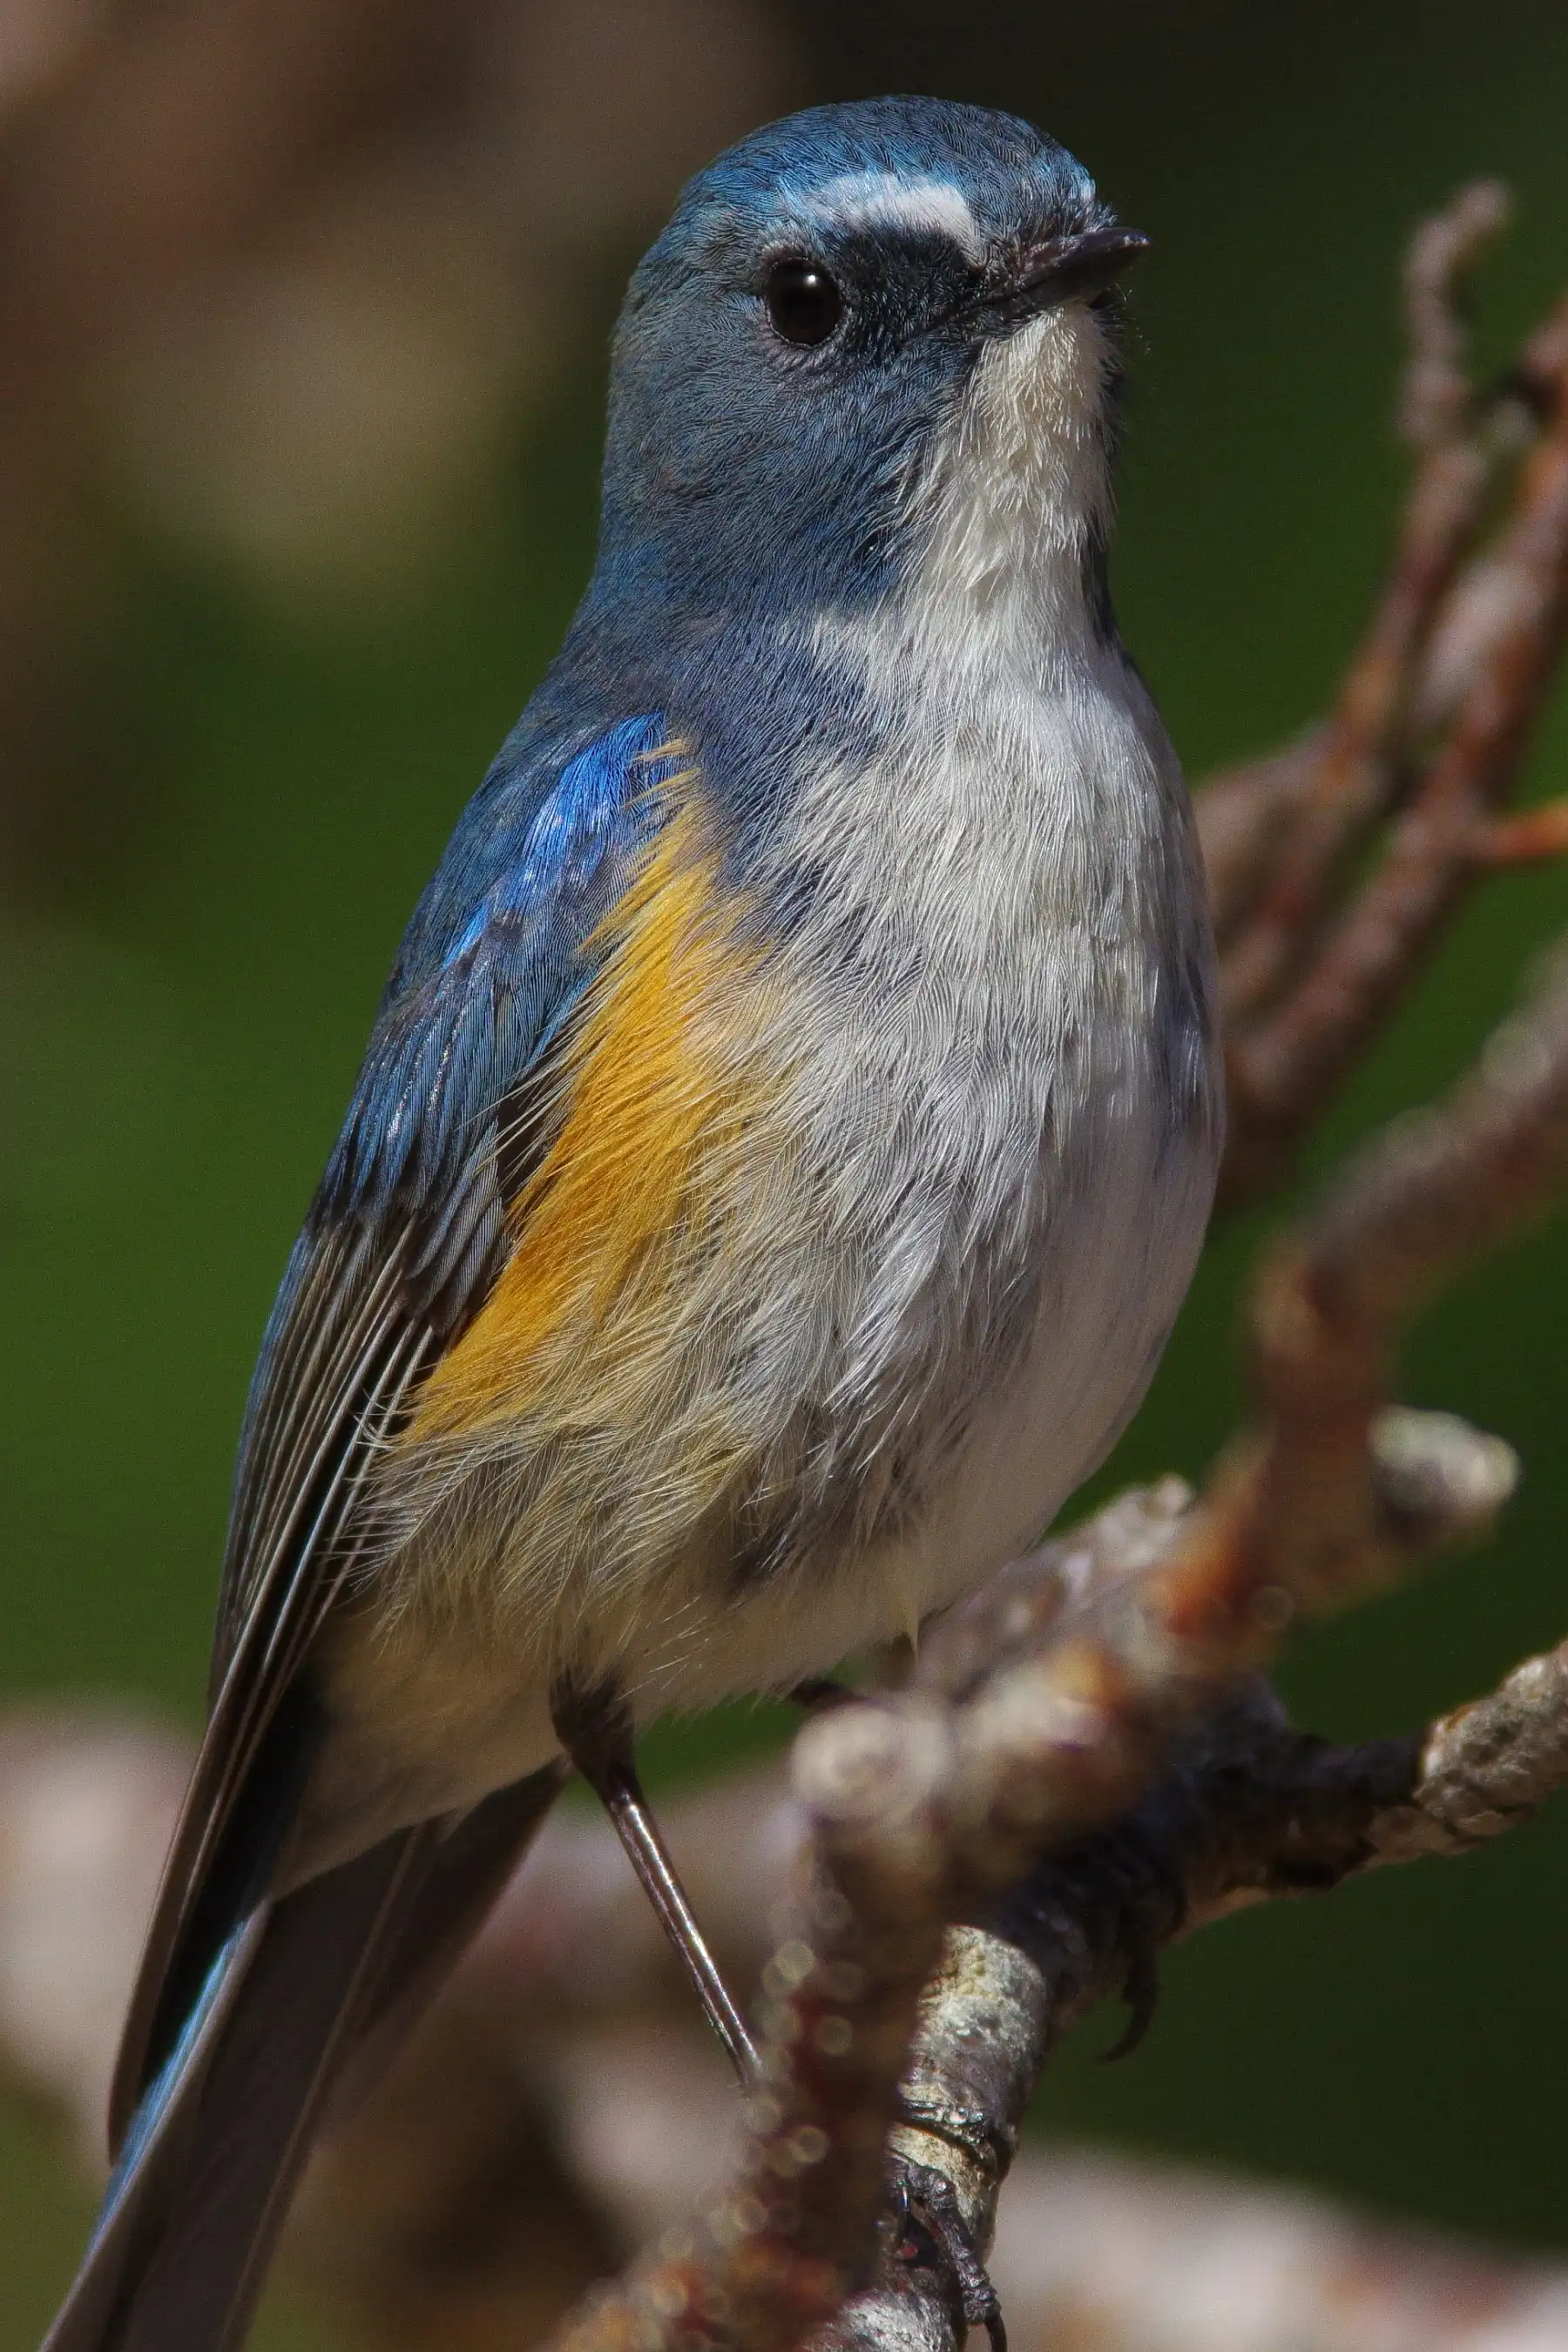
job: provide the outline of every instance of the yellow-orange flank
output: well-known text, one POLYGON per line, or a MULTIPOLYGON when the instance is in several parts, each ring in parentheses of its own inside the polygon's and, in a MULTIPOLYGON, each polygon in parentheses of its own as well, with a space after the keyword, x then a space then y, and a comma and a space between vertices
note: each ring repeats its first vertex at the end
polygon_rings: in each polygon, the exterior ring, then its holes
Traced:
POLYGON ((647 1310, 671 1273, 669 1245, 701 1218, 702 1203, 692 1180, 700 1141, 732 1110, 733 1069, 722 1069, 717 1045, 726 995, 737 978, 734 943, 718 919, 713 856, 699 842, 697 815, 689 801, 668 822, 637 877, 603 928, 614 944, 565 1062, 563 1120, 546 1155, 511 1208, 515 1248, 475 1323, 430 1373, 404 1441, 462 1434, 539 1405, 552 1341, 582 1339, 611 1318, 647 1310))

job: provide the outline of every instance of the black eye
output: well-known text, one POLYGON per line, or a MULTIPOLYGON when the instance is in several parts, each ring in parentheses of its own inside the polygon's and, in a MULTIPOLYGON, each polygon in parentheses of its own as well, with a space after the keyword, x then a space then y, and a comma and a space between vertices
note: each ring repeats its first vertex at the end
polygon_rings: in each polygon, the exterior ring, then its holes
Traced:
POLYGON ((785 341, 797 345, 816 345, 826 340, 836 330, 843 315, 843 298, 836 280, 818 265, 797 257, 777 261, 769 270, 763 295, 773 330, 785 341))

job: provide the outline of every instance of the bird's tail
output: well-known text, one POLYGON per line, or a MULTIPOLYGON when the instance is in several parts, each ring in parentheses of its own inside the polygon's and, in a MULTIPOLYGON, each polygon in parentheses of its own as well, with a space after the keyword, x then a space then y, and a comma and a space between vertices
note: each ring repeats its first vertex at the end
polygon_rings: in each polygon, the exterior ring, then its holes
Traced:
POLYGON ((399 1832, 363 1855, 249 1913, 224 1944, 176 2043, 138 2106, 77 2279, 42 2352, 232 2352, 243 2336, 313 2131, 347 2062, 407 2028, 486 1912, 562 1784, 552 1766, 488 1799, 458 1819, 399 1832))

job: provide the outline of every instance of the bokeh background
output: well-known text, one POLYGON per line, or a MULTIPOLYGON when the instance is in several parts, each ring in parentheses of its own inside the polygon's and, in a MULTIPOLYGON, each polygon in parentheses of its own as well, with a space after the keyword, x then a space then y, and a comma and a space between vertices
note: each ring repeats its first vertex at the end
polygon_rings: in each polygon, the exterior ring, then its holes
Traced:
MULTIPOLYGON (((914 88, 1020 110, 1070 143, 1156 247, 1138 279, 1117 586, 1125 625, 1194 773, 1292 731, 1319 709, 1358 627, 1397 507, 1395 262, 1413 219, 1476 172, 1502 174, 1519 197, 1514 237, 1487 274, 1476 333, 1487 365, 1568 278, 1568 12, 1552 0, 1122 0, 947 6, 692 0, 0 0, 0 1677, 8 1694, 112 1691, 195 1721, 241 1397, 274 1281, 336 1124, 396 935, 455 816, 553 647, 590 562, 606 331, 625 273, 688 171, 754 122, 811 99, 914 88)), ((1112 2021, 1086 2028, 1041 2098, 1040 2126, 1298 2180, 1514 2244, 1568 2249, 1561 2116, 1568 2076, 1568 1812, 1485 1854, 1241 1919, 1172 1957, 1157 2030, 1131 2063, 1098 2067, 1112 2021)), ((1528 1477, 1500 1544, 1300 1643, 1286 1678, 1301 1717, 1341 1735, 1407 1727, 1562 1633, 1568 1617, 1568 1232, 1558 1223, 1479 1272, 1422 1326, 1405 1388, 1504 1432, 1524 1453, 1528 1477)), ((1389 1110, 1438 1087, 1498 1014, 1535 944, 1568 921, 1568 871, 1492 885, 1314 1147, 1302 1185, 1389 1110)), ((1218 1235, 1155 1392, 1101 1484, 1209 1459, 1238 1404, 1233 1327, 1247 1263, 1279 1203, 1218 1235)), ((0 2104, 0 2352, 31 2347, 77 2248, 88 2199, 41 2116, 0 2104)), ((774 1717, 744 1712, 657 1738, 652 1777, 666 1785, 781 1734, 774 1717)), ((319 2321, 275 2298, 259 2332, 271 2351, 326 2344, 319 2321)), ((1568 720, 1559 704, 1536 759, 1531 793, 1564 789, 1568 720)))

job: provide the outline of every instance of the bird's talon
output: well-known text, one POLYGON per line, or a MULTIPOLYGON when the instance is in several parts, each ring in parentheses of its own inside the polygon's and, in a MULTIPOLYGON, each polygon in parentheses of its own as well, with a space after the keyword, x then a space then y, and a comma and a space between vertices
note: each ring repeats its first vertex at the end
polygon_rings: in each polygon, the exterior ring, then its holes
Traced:
POLYGON ((892 2185, 897 2232, 891 2258, 901 2264, 934 2267, 950 2280, 968 2326, 984 2326, 993 2352, 1007 2352, 1007 2336, 998 2298, 962 2211, 952 2181, 942 2172, 900 2158, 896 2160, 892 2185))

